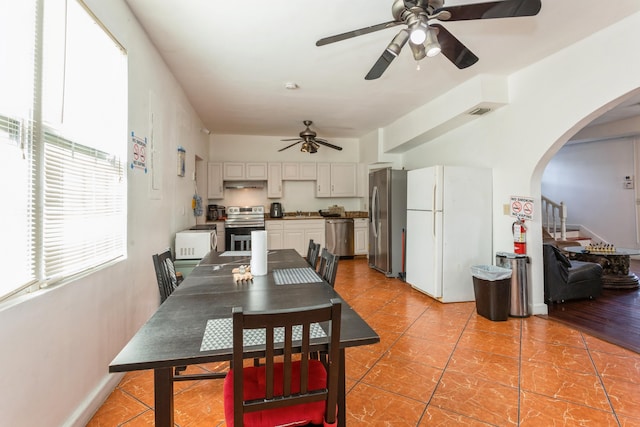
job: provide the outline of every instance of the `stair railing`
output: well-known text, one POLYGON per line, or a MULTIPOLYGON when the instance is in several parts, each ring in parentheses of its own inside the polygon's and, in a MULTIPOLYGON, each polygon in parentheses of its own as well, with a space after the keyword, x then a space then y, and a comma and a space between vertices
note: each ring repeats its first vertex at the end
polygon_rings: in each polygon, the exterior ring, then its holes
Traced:
POLYGON ((558 227, 560 230, 560 240, 566 240, 566 224, 567 210, 564 202, 557 203, 543 196, 542 197, 542 226, 546 229, 548 233, 556 238, 558 227))

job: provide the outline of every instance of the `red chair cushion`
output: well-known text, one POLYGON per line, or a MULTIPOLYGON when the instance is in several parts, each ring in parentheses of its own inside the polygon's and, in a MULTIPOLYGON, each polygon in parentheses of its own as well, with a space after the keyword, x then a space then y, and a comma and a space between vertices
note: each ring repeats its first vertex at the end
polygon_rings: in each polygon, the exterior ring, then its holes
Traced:
MULTIPOLYGON (((254 412, 244 414, 244 425, 253 427, 296 426, 308 424, 323 424, 325 411, 325 401, 319 401, 280 408, 254 412)), ((244 400, 258 399, 265 396, 265 366, 243 368, 244 400)), ((223 388, 224 406, 227 427, 234 427, 233 371, 231 369, 225 378, 223 388)), ((309 391, 326 388, 327 376, 326 371, 322 363, 316 360, 309 360, 309 391)), ((283 389, 283 363, 276 363, 274 367, 274 395, 282 395, 283 389)), ((294 361, 292 372, 292 394, 300 391, 299 383, 300 379, 300 361, 294 361)))

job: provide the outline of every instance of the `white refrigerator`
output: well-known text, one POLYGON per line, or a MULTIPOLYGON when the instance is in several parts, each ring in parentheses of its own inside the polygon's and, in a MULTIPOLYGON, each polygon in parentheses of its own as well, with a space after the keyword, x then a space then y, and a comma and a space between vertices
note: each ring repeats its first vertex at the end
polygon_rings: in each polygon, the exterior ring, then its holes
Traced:
POLYGON ((473 265, 492 265, 492 173, 491 169, 450 166, 434 166, 426 168, 409 171, 407 177, 406 275, 406 281, 415 288, 443 302, 475 301, 472 276, 469 268, 473 265))

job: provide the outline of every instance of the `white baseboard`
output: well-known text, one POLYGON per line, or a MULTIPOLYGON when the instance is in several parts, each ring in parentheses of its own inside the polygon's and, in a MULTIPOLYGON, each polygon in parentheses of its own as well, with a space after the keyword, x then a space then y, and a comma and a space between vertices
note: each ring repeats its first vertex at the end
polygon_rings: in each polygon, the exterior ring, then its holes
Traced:
POLYGON ((124 377, 125 373, 112 373, 105 376, 103 380, 84 401, 80 404, 63 425, 66 427, 83 427, 87 425, 96 412, 108 398, 112 392, 124 377))

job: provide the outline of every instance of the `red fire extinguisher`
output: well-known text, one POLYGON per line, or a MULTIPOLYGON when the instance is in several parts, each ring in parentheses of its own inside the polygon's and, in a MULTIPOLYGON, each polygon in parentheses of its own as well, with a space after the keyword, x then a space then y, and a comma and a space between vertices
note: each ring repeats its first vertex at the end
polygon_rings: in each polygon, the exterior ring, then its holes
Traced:
POLYGON ((524 220, 519 219, 512 224, 512 228, 514 243, 514 252, 517 254, 526 254, 526 232, 527 230, 525 226, 524 220))

